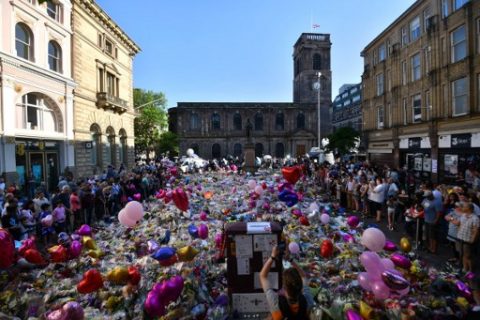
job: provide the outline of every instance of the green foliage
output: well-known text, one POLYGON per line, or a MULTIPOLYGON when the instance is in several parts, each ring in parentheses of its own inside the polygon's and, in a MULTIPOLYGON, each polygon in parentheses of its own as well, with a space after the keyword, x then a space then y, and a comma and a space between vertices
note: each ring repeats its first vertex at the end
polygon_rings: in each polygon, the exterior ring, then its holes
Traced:
POLYGON ((138 115, 135 119, 134 125, 135 141, 135 145, 137 153, 147 153, 147 158, 150 151, 153 151, 155 147, 159 142, 161 133, 168 128, 168 114, 165 108, 167 101, 163 93, 159 92, 159 93, 136 88, 133 92, 134 94, 134 103, 135 107, 141 107, 137 109, 138 115))
POLYGON ((179 152, 179 142, 178 137, 175 133, 167 131, 168 132, 163 132, 160 136, 159 142, 157 146, 158 146, 158 153, 163 154, 161 153, 166 153, 168 152, 170 156, 178 156, 179 152))
POLYGON ((360 137, 359 133, 351 127, 343 127, 338 129, 333 133, 328 136, 329 141, 325 148, 327 152, 332 152, 337 153, 342 155, 349 154, 356 145, 360 137))

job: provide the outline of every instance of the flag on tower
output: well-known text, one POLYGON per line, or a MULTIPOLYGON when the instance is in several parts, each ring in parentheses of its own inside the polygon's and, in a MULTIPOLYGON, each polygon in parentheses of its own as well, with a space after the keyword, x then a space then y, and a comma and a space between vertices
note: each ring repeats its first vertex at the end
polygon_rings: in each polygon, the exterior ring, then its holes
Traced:
POLYGON ((312 27, 314 29, 316 29, 320 27, 320 25, 318 24, 313 24, 312 27))

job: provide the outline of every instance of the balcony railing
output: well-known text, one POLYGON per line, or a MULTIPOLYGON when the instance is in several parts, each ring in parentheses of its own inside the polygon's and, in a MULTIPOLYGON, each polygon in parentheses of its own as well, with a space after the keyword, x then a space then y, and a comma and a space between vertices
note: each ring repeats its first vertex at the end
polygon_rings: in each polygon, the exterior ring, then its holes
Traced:
POLYGON ((102 108, 106 110, 109 109, 120 114, 121 114, 127 111, 128 107, 128 102, 118 97, 112 96, 105 92, 98 92, 97 95, 97 100, 96 104, 98 108, 102 108))

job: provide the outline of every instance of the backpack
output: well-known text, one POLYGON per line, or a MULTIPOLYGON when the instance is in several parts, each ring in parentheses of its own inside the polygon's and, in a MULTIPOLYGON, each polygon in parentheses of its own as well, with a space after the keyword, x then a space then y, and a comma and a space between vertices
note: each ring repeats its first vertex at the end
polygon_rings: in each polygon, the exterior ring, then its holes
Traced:
POLYGON ((307 303, 306 299, 303 294, 301 295, 300 295, 298 303, 299 303, 299 310, 297 314, 293 314, 287 299, 284 295, 279 295, 279 304, 280 310, 282 313, 283 319, 288 320, 302 320, 309 319, 307 312, 307 303))

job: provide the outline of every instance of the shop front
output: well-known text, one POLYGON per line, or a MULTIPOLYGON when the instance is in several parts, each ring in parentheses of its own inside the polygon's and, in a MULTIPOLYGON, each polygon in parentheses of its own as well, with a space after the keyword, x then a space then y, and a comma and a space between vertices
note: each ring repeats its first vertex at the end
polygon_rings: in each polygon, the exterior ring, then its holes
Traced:
POLYGON ((400 166, 414 173, 416 179, 420 181, 431 180, 431 174, 436 172, 436 161, 431 159, 431 146, 429 137, 426 136, 422 137, 400 137, 399 145, 400 151, 400 166), (433 163, 433 169, 431 168, 433 163))
POLYGON ((380 141, 376 142, 370 142, 368 145, 368 155, 370 163, 380 165, 387 165, 391 167, 395 167, 395 158, 393 152, 394 147, 393 142, 389 141, 380 141))
POLYGON ((439 135, 439 173, 441 181, 452 184, 465 184, 465 172, 469 167, 480 171, 480 132, 475 132, 473 133, 461 133, 451 134, 445 133, 439 135))

